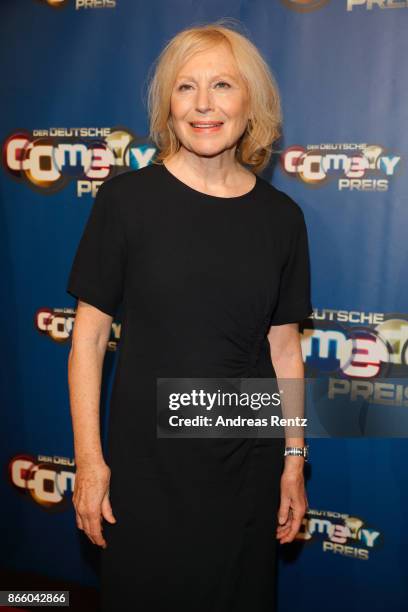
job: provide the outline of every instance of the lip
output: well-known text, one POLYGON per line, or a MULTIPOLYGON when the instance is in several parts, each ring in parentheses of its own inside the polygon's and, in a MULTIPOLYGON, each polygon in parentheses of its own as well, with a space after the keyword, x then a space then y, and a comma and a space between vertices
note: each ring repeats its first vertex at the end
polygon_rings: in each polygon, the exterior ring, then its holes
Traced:
POLYGON ((222 128, 223 122, 215 122, 209 121, 205 122, 201 121, 199 122, 190 122, 190 126, 195 133, 207 134, 217 132, 222 128), (198 127, 201 125, 207 127, 198 127))

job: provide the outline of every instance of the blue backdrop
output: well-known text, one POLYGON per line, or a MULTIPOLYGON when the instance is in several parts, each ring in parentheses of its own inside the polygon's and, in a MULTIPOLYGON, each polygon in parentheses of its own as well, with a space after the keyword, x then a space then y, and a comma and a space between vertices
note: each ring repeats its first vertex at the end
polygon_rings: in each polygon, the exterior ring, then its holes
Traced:
MULTIPOLYGON (((373 390, 379 377, 406 376, 408 337, 406 159, 408 146, 406 73, 408 2, 357 0, 157 0, 149 3, 138 0, 28 0, 2 3, 1 74, 2 202, 1 245, 3 268, 2 438, 0 491, 3 536, 0 565, 16 570, 31 570, 88 584, 98 584, 98 552, 76 528, 71 496, 75 473, 66 370, 76 303, 64 290, 72 259, 99 183, 114 171, 143 167, 156 152, 147 139, 148 125, 144 97, 149 69, 166 42, 183 27, 227 17, 237 18, 273 69, 281 92, 284 115, 284 134, 272 164, 262 175, 293 197, 304 210, 311 249, 313 319, 306 322, 301 341, 309 374, 324 373, 350 382, 355 379, 369 381, 373 390)), ((407 507, 406 438, 379 437, 374 439, 309 440, 312 461, 305 471, 310 510, 294 543, 280 547, 279 611, 308 610, 383 610, 385 602, 394 612, 407 610, 407 537, 404 517, 407 507)), ((114 321, 105 367, 104 400, 109 396, 121 321, 114 321)), ((390 382, 393 402, 379 402, 391 417, 395 406, 404 405, 390 382)))

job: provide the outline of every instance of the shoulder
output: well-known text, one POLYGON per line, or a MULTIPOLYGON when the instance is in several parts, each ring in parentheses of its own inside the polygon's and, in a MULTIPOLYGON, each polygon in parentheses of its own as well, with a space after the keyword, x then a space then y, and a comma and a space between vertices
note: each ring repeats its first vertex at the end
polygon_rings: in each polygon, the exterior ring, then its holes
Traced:
POLYGON ((296 219, 303 217, 303 211, 299 204, 290 196, 285 192, 279 189, 270 183, 265 179, 261 177, 257 177, 261 185, 261 191, 264 197, 270 204, 270 208, 278 213, 284 214, 286 217, 296 219))
POLYGON ((128 194, 134 195, 134 189, 137 188, 138 190, 151 187, 153 178, 156 176, 156 167, 152 164, 148 165, 136 170, 126 170, 106 180, 105 181, 100 188, 102 188, 104 192, 113 196, 118 196, 122 198, 128 194))
POLYGON ((105 180, 99 187, 96 202, 110 211, 112 215, 119 216, 125 224, 129 221, 140 217, 144 208, 144 203, 149 201, 157 182, 157 176, 156 167, 151 164, 136 170, 126 170, 116 175, 105 180))
POLYGON ((304 223, 304 214, 300 205, 290 196, 285 192, 277 188, 262 177, 258 177, 261 187, 260 191, 264 205, 274 221, 285 227, 295 228, 304 223))

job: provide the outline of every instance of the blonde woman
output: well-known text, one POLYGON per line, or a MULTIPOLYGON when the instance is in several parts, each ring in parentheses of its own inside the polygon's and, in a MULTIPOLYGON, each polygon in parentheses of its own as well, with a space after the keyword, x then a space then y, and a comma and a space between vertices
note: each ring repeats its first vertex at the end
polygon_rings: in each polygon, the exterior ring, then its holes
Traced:
POLYGON ((150 135, 159 152, 152 165, 111 178, 100 187, 76 254, 67 290, 79 299, 69 359, 69 382, 77 471, 73 501, 79 528, 102 550, 101 603, 102 612, 137 609, 159 612, 270 612, 274 611, 277 544, 293 541, 307 506, 303 474, 304 438, 259 438, 177 439, 156 437, 156 378, 161 377, 265 377, 300 378, 304 377, 298 323, 311 313, 307 233, 301 207, 258 175, 268 163, 281 121, 279 94, 273 77, 253 42, 236 30, 219 22, 184 29, 168 42, 159 57, 149 87, 150 135), (121 302, 123 307, 120 347, 110 407, 108 450, 104 456, 99 433, 99 408, 102 366, 113 318, 121 302), (299 455, 284 455, 285 445, 298 449, 299 455))

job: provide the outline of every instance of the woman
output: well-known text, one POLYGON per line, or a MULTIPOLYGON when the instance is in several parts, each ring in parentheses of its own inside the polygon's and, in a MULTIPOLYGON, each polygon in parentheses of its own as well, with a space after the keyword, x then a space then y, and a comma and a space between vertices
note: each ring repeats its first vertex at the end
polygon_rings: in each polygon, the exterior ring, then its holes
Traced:
POLYGON ((279 95, 273 78, 255 46, 243 35, 218 23, 183 30, 170 41, 161 54, 149 90, 151 137, 160 151, 153 164, 139 170, 126 172, 105 182, 99 190, 72 267, 67 290, 79 299, 69 359, 69 383, 77 468, 74 501, 78 527, 102 550, 101 600, 103 612, 117 608, 206 612, 273 611, 277 544, 293 541, 307 506, 303 474, 304 455, 284 455, 285 446, 304 449, 304 438, 243 439, 169 439, 156 437, 156 379, 160 377, 267 377, 302 378, 304 372, 297 324, 313 311, 310 303, 307 235, 302 211, 296 203, 256 174, 267 165, 280 123, 279 95), (111 400, 107 457, 103 455, 99 432, 99 404, 102 365, 114 315, 123 301, 123 314, 118 362, 111 400))

